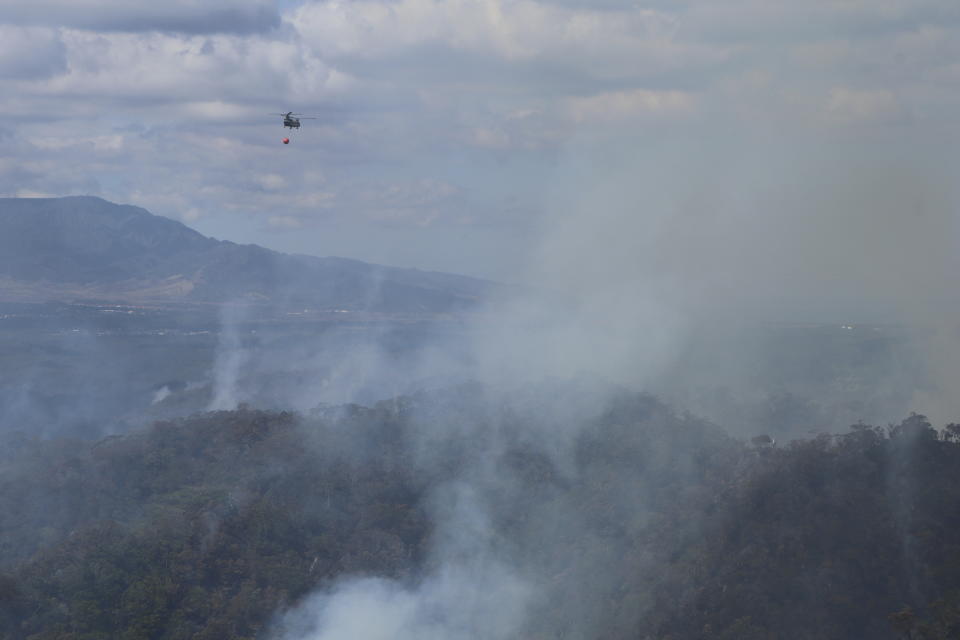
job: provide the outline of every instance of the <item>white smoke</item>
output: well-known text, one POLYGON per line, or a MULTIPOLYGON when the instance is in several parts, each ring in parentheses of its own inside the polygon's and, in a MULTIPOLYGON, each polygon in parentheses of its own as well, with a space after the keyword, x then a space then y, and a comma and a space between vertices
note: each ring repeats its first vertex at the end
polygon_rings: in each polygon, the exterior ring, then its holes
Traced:
POLYGON ((231 410, 236 408, 241 401, 239 385, 242 370, 248 359, 248 353, 243 344, 240 325, 246 314, 245 308, 240 305, 224 304, 220 310, 220 320, 221 326, 214 365, 212 397, 207 410, 231 410))
MULTIPOLYGON (((660 165, 634 163, 630 144, 574 149, 559 169, 538 244, 530 247, 529 267, 520 279, 536 286, 539 293, 517 292, 494 301, 470 326, 472 376, 501 390, 553 378, 603 379, 635 389, 651 388, 675 361, 693 331, 723 323, 741 327, 764 320, 837 322, 874 318, 882 320, 924 317, 949 293, 955 215, 948 198, 910 167, 856 155, 850 167, 835 157, 833 144, 797 146, 785 139, 775 144, 714 146, 706 158, 690 145, 665 152, 660 165)), ((521 574, 517 563, 478 525, 491 519, 489 504, 461 497, 461 508, 432 512, 438 536, 425 576, 413 581, 348 578, 289 613, 284 637, 316 640, 437 638, 492 639, 523 637, 525 619, 535 608, 532 596, 546 576, 521 574)), ((514 423, 511 437, 560 462, 585 420, 570 419, 546 425, 514 423)), ((465 497, 493 484, 502 500, 523 504, 523 480, 498 475, 493 470, 470 468, 461 471, 465 497)), ((695 374, 707 384, 724 385, 734 372, 750 370, 735 345, 695 374)), ((620 508, 625 521, 643 512, 643 488, 630 487, 636 494, 620 508)), ((556 521, 577 532, 584 516, 560 508, 556 521)), ((493 394, 488 419, 491 432, 502 428, 493 394)), ((490 439, 482 455, 494 460, 503 450, 490 439)), ((430 451, 431 434, 421 434, 421 448, 430 451)), ((551 545, 551 531, 544 531, 543 545, 551 545)), ((940 333, 951 342, 953 354, 957 336, 940 333)), ((755 352, 747 331, 740 338, 755 352)), ((891 379, 910 383, 899 371, 891 379)), ((602 583, 605 577, 584 572, 602 583)))
POLYGON ((490 524, 472 489, 467 484, 448 488, 442 500, 451 502, 441 507, 448 511, 440 521, 433 563, 434 569, 423 578, 414 582, 376 578, 359 578, 343 581, 330 590, 313 596, 285 617, 281 623, 283 638, 293 640, 447 640, 455 638, 483 638, 487 640, 505 640, 516 637, 524 622, 526 606, 532 595, 530 585, 505 563, 498 555, 490 524))

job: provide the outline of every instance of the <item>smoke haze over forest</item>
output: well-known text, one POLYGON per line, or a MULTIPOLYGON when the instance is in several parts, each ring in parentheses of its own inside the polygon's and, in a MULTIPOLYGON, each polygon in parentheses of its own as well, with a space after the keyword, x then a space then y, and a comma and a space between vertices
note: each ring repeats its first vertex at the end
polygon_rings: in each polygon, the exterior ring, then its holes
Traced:
POLYGON ((748 0, 581 4, 557 0, 170 1, 46 1, 0 7, 0 203, 0 609, 0 636, 15 638, 262 638, 272 640, 462 640, 681 638, 949 638, 960 632, 956 496, 960 495, 958 223, 960 8, 949 0, 822 1, 748 0), (311 117, 289 132, 276 114, 292 110, 311 117))

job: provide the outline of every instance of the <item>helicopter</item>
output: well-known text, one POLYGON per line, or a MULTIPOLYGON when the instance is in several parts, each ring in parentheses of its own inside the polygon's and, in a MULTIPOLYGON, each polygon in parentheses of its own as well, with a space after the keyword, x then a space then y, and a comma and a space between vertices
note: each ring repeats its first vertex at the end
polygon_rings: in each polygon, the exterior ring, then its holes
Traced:
POLYGON ((272 115, 278 115, 283 117, 283 126, 292 129, 299 129, 301 126, 301 119, 317 119, 316 117, 306 116, 292 112, 287 112, 285 113, 281 113, 269 114, 272 115))

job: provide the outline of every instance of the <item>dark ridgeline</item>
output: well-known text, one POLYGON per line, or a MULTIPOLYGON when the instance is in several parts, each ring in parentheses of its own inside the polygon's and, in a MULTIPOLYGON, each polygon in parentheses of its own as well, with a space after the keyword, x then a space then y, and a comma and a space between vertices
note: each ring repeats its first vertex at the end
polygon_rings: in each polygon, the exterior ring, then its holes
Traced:
POLYGON ((849 433, 779 446, 760 438, 748 445, 729 438, 712 425, 677 414, 650 396, 622 393, 584 426, 573 444, 573 469, 560 469, 531 442, 515 436, 528 424, 556 420, 556 400, 571 401, 575 388, 546 389, 503 406, 501 426, 491 428, 480 387, 467 386, 446 392, 399 398, 370 408, 347 406, 305 417, 243 409, 160 423, 145 431, 78 447, 61 442, 24 442, 0 467, 0 638, 267 638, 278 613, 345 576, 378 575, 414 584, 428 567, 432 525, 425 508, 431 489, 480 462, 511 481, 486 496, 501 555, 514 558, 518 571, 537 576, 537 594, 519 638, 780 640, 943 639, 960 637, 960 427, 937 432, 918 415, 889 430, 857 425, 849 433), (426 462, 416 444, 423 433, 443 434, 431 441, 436 454, 426 462))
POLYGON ((95 300, 130 302, 180 302, 197 303, 244 302, 295 308, 338 309, 411 313, 438 313, 471 309, 490 289, 493 283, 462 276, 380 266, 342 258, 283 254, 255 245, 241 245, 204 236, 177 221, 153 215, 141 208, 110 203, 99 198, 84 196, 58 198, 0 199, 0 301, 95 300))

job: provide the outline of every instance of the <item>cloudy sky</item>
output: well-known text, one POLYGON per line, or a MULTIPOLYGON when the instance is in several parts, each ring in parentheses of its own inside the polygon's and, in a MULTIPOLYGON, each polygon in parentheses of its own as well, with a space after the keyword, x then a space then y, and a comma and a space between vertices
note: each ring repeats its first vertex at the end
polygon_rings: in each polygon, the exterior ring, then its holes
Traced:
POLYGON ((828 279, 858 237, 874 252, 927 251, 926 243, 953 232, 960 94, 960 3, 952 0, 684 0, 574 2, 570 0, 372 0, 323 2, 288 0, 0 0, 0 194, 10 196, 92 194, 182 220, 207 235, 294 252, 352 257, 384 263, 515 280, 548 235, 556 252, 538 268, 556 270, 559 256, 593 232, 615 252, 645 251, 653 268, 702 269, 719 264, 729 278, 743 277, 726 255, 756 254, 747 271, 797 250, 778 267, 783 274, 818 255, 828 279), (291 110, 314 115, 300 131, 288 132, 271 113, 291 110), (672 257, 693 250, 704 258, 692 261, 672 257), (769 248, 755 252, 758 236, 769 248))

